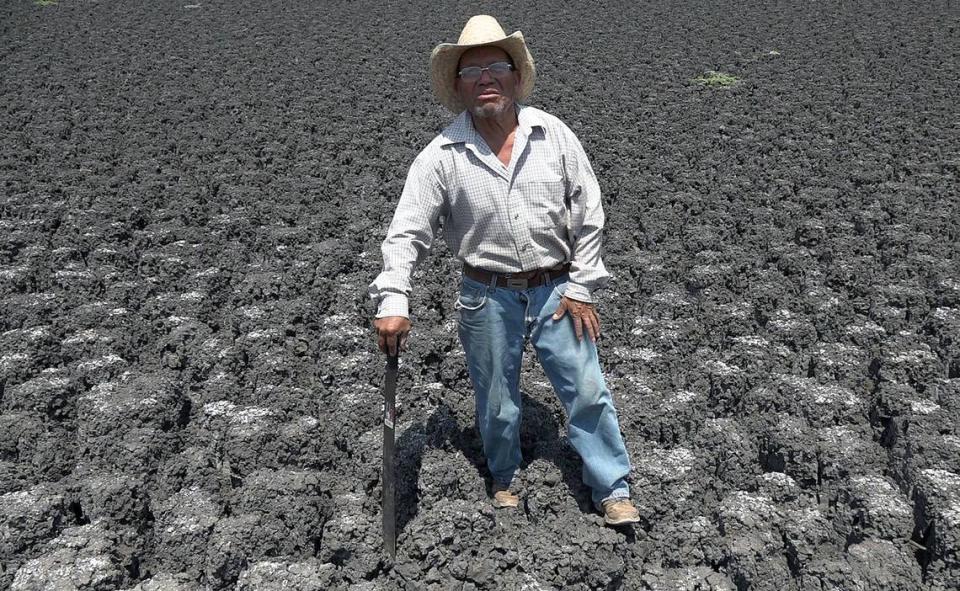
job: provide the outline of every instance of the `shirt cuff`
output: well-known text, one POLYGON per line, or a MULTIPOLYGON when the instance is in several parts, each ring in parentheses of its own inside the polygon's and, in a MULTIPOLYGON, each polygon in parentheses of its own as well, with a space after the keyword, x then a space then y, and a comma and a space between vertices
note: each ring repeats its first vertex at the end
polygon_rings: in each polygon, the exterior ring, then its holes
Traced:
POLYGON ((407 296, 400 294, 385 294, 380 301, 376 318, 380 318, 392 316, 399 316, 409 318, 409 306, 407 296))
POLYGON ((563 295, 571 299, 587 303, 594 303, 590 290, 584 286, 571 282, 568 283, 563 295))

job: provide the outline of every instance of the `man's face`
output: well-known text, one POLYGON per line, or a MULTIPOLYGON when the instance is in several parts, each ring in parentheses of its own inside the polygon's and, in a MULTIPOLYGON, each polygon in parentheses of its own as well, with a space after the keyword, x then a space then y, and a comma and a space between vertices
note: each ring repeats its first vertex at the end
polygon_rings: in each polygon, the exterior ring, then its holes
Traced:
MULTIPOLYGON (((479 79, 469 80, 460 77, 456 78, 456 89, 462 102, 475 117, 495 117, 513 107, 520 80, 520 73, 514 70, 504 75, 494 76, 488 71, 484 71, 479 79)), ((472 66, 485 67, 497 62, 511 62, 508 54, 498 47, 484 46, 467 50, 461 57, 458 67, 458 72, 463 68, 472 66)))

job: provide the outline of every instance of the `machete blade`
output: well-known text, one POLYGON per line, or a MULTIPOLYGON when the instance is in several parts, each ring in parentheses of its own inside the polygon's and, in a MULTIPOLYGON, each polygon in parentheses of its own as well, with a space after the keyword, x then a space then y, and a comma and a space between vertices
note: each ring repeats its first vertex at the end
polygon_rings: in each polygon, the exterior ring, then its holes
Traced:
POLYGON ((384 405, 383 454, 382 479, 383 490, 382 503, 382 526, 384 546, 386 551, 393 559, 396 555, 395 471, 394 458, 395 442, 396 390, 398 371, 398 356, 392 356, 388 354, 384 387, 384 405))

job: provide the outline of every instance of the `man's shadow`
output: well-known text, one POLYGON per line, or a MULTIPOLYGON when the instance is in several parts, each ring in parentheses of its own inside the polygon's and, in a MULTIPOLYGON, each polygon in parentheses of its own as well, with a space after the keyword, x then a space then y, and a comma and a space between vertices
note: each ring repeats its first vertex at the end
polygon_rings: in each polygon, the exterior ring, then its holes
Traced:
MULTIPOLYGON (((397 441, 396 505, 397 509, 397 532, 401 532, 408 523, 416 517, 419 507, 418 481, 425 451, 429 449, 442 449, 459 450, 470 462, 485 481, 487 494, 491 494, 491 476, 488 470, 479 433, 473 423, 463 428, 455 413, 445 402, 441 402, 425 422, 410 426, 397 441)), ((555 464, 560 471, 563 480, 584 512, 592 512, 592 503, 589 489, 583 484, 581 476, 582 462, 575 450, 560 436, 559 425, 553 409, 522 392, 521 450, 523 457, 521 471, 536 459, 544 459, 555 464)))

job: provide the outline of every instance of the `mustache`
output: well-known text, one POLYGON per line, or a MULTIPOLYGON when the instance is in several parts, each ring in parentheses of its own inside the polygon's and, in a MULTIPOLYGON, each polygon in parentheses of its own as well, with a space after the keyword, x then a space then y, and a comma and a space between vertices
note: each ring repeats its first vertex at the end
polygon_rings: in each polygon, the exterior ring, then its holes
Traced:
POLYGON ((493 89, 498 91, 498 92, 502 89, 502 85, 498 81, 494 79, 487 82, 481 83, 476 84, 476 90, 481 92, 487 90, 493 89))

